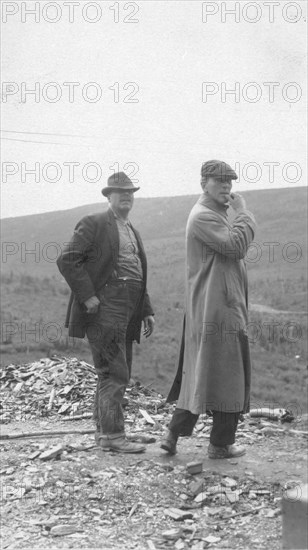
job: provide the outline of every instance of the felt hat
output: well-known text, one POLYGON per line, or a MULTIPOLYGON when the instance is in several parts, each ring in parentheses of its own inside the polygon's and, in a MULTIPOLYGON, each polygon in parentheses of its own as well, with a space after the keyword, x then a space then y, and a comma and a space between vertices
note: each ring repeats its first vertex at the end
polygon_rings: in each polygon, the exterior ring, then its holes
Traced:
POLYGON ((113 191, 124 190, 133 190, 133 192, 139 191, 140 187, 135 187, 129 177, 123 172, 118 172, 109 177, 107 181, 107 186, 102 189, 102 195, 106 196, 113 191))

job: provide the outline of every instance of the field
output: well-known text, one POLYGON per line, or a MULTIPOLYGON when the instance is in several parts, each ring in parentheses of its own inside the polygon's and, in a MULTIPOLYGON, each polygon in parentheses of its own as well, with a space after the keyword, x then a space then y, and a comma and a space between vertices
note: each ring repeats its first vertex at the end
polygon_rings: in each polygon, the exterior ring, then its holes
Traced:
MULTIPOLYGON (((300 410, 307 409, 305 387, 307 373, 305 364, 307 357, 306 317, 307 303, 305 222, 306 189, 300 188, 247 192, 245 196, 249 207, 256 217, 259 229, 247 258, 250 294, 250 340, 254 367, 252 401, 257 404, 268 404, 300 410)), ((99 210, 102 205, 88 205, 81 208, 33 216, 2 220, 2 311, 1 364, 28 362, 52 354, 78 356, 92 362, 86 341, 69 341, 63 326, 69 290, 57 270, 55 259, 63 243, 69 240, 74 224, 85 214, 99 210)), ((137 199, 132 214, 132 221, 141 232, 149 261, 149 290, 155 311, 156 327, 153 336, 135 347, 133 377, 166 394, 175 372, 184 306, 184 233, 187 216, 197 196, 150 199, 137 199)))

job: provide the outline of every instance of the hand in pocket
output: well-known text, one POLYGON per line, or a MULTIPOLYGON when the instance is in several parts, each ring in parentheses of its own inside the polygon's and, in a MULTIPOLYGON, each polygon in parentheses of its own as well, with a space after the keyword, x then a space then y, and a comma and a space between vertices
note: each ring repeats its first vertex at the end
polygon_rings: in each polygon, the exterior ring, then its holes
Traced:
POLYGON ((86 308, 86 312, 89 314, 96 314, 99 308, 100 302, 97 296, 92 296, 92 297, 85 301, 84 304, 86 308))

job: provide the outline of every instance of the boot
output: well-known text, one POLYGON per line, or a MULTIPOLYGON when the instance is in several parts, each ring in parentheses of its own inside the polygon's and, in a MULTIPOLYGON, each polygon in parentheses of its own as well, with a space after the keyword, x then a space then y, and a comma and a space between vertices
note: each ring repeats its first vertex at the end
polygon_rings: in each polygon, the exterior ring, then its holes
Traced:
POLYGON ((168 454, 172 455, 176 454, 176 446, 178 438, 174 433, 169 430, 167 434, 163 439, 161 443, 160 447, 168 452, 168 454))
POLYGON ((140 453, 145 451, 145 446, 135 443, 131 442, 126 439, 124 434, 119 436, 115 437, 110 436, 96 432, 95 435, 95 440, 98 446, 104 451, 112 451, 120 453, 140 453))
POLYGON ((242 456, 246 453, 246 449, 245 448, 241 446, 237 446, 233 444, 231 445, 220 446, 216 446, 210 443, 208 447, 208 454, 209 458, 214 459, 234 458, 242 456))

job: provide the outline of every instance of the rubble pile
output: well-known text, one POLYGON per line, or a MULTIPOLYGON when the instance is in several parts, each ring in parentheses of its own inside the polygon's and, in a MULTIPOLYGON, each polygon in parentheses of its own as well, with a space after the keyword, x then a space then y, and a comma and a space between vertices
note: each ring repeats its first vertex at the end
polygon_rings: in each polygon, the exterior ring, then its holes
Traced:
POLYGON ((191 439, 181 438, 177 455, 170 457, 158 449, 160 438, 170 420, 174 405, 167 404, 161 394, 132 380, 125 394, 125 417, 127 437, 147 444, 146 454, 133 457, 103 453, 96 445, 93 436, 92 411, 96 380, 95 368, 75 358, 51 357, 34 363, 5 367, 0 375, 2 405, 0 420, 4 426, 0 437, 1 467, 0 473, 3 528, 6 548, 46 548, 88 547, 122 550, 150 549, 203 550, 210 548, 236 548, 240 550, 268 548, 280 549, 280 500, 286 490, 299 484, 305 457, 307 431, 291 429, 299 422, 288 410, 263 408, 250 410, 250 414, 241 417, 236 439, 247 447, 247 455, 239 460, 207 461, 205 453, 212 425, 211 414, 200 415, 191 439), (259 471, 258 454, 262 453, 262 476, 259 471))
POLYGON ((19 448, 22 464, 8 465, 0 471, 4 487, 2 500, 7 510, 16 511, 19 519, 19 532, 26 533, 29 547, 35 537, 44 537, 52 543, 55 537, 66 537, 74 534, 83 546, 99 547, 103 540, 106 548, 135 548, 135 540, 139 541, 137 548, 149 548, 153 550, 168 548, 200 550, 218 544, 218 548, 247 548, 248 537, 258 547, 279 548, 280 499, 286 488, 296 482, 291 480, 286 483, 262 481, 252 472, 246 469, 230 475, 215 471, 214 467, 195 474, 190 473, 189 465, 176 465, 145 457, 137 460, 131 459, 107 463, 101 460, 94 465, 90 459, 92 454, 85 450, 86 438, 79 450, 69 445, 49 462, 42 457, 34 459, 35 450, 43 453, 47 443, 32 442, 28 447, 19 448), (265 531, 260 529, 265 521, 269 522, 265 531))
MULTIPOLYGON (((1 398, 0 413, 0 422, 5 423, 15 420, 28 420, 40 417, 53 417, 59 415, 63 418, 71 419, 90 418, 93 405, 93 398, 96 386, 96 372, 93 366, 77 358, 54 357, 27 364, 17 365, 9 365, 2 369, 0 377, 0 394, 1 398)), ((142 387, 138 382, 130 385, 126 392, 129 396, 129 404, 130 409, 137 407, 144 411, 148 409, 156 413, 158 408, 164 404, 163 398, 153 390, 142 387)))
POLYGON ((92 399, 95 386, 95 369, 90 365, 74 358, 70 359, 54 357, 50 359, 46 358, 39 361, 27 364, 6 366, 2 371, 0 378, 1 388, 0 393, 2 402, 1 415, 3 420, 25 420, 37 417, 57 414, 64 415, 73 414, 77 411, 81 413, 90 410, 89 406, 92 399))
MULTIPOLYGON (((18 365, 9 365, 2 369, 0 377, 0 424, 7 424, 13 421, 20 421, 25 422, 33 419, 60 420, 64 421, 90 419, 92 416, 94 395, 96 387, 96 372, 93 366, 76 358, 70 358, 53 356, 36 362, 18 365)), ((158 393, 153 389, 142 386, 139 382, 131 381, 126 391, 123 405, 126 411, 126 422, 129 432, 150 432, 151 436, 160 435, 169 423, 174 406, 166 403, 162 395, 158 393)), ((285 423, 298 422, 290 411, 283 409, 260 408, 251 410, 249 414, 242 416, 238 431, 238 437, 244 439, 248 443, 259 438, 278 435, 286 431, 285 423)), ((211 413, 200 416, 194 432, 197 438, 208 438, 212 424, 211 413)), ((145 440, 148 436, 144 435, 144 442, 150 442, 145 440)), ((300 432, 306 436, 308 432, 300 432)))

